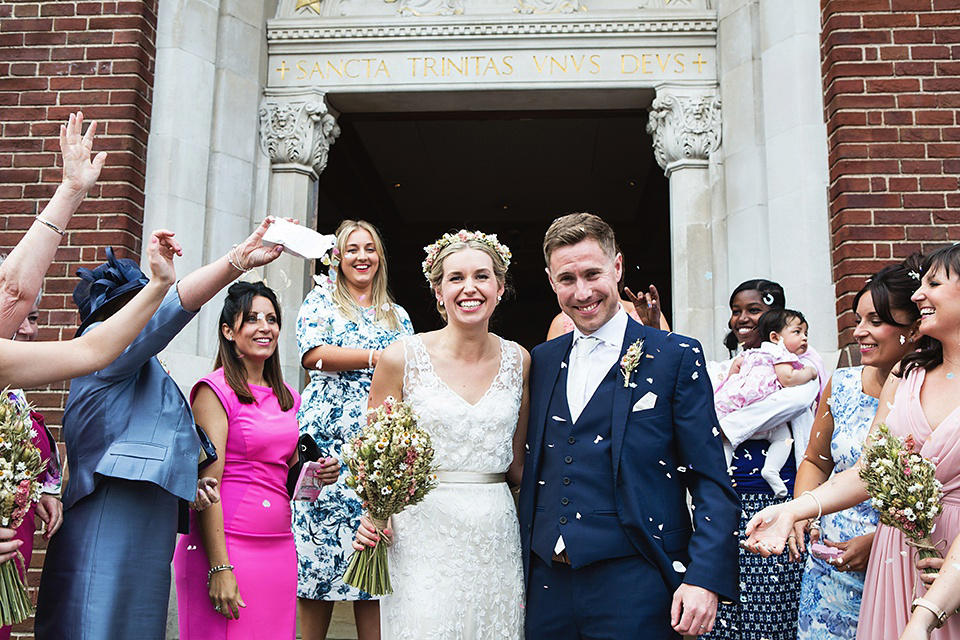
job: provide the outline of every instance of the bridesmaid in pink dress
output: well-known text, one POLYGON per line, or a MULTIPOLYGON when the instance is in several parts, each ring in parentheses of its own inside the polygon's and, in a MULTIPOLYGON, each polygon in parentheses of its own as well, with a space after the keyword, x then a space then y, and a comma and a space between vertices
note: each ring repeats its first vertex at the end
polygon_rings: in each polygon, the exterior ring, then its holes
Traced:
MULTIPOLYGON (((960 245, 953 245, 933 252, 922 261, 922 277, 917 273, 918 287, 912 298, 921 312, 919 350, 906 356, 899 366, 901 378, 895 372, 884 386, 874 424, 887 423, 892 432, 900 436, 913 435, 922 455, 937 463, 936 475, 943 485, 944 507, 933 533, 934 541, 943 541, 944 548, 953 544, 960 530, 960 245)), ((914 560, 914 553, 898 530, 879 524, 868 564, 857 634, 859 640, 897 639, 906 626, 914 600, 927 592, 914 560)), ((745 548, 765 556, 782 553, 789 537, 802 542, 801 523, 805 520, 853 506, 867 497, 859 472, 859 464, 810 492, 805 492, 790 502, 765 509, 754 516, 747 528, 748 539, 743 543, 745 548)), ((949 618, 935 636, 940 640, 960 640, 960 616, 949 618)), ((960 597, 957 602, 943 603, 942 610, 953 611, 960 602, 960 597)), ((924 619, 932 618, 924 603, 917 610, 924 619)))
MULTIPOLYGON (((218 460, 202 472, 220 481, 221 502, 201 512, 191 512, 191 533, 180 539, 174 557, 178 601, 180 636, 183 640, 295 639, 297 570, 295 545, 291 529, 291 508, 285 485, 289 465, 295 458, 299 430, 296 418, 300 395, 283 382, 276 349, 280 326, 280 310, 274 292, 261 283, 241 282, 230 286, 220 320, 220 346, 214 372, 197 382, 190 396, 197 423, 203 427, 218 450, 218 460)), ((338 464, 331 460, 330 481, 338 475, 338 464)))

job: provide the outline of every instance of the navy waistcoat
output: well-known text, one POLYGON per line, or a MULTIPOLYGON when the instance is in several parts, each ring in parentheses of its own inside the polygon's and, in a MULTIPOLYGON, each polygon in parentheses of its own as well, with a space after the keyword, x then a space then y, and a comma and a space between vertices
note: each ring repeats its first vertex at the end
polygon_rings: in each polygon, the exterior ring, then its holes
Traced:
POLYGON ((568 368, 564 367, 553 391, 547 415, 541 455, 540 483, 537 488, 536 507, 532 536, 532 550, 549 564, 552 559, 555 545, 561 533, 572 566, 578 568, 597 561, 638 553, 621 526, 616 507, 611 447, 611 416, 615 386, 619 380, 619 362, 607 373, 575 423, 571 420, 566 393, 568 368))

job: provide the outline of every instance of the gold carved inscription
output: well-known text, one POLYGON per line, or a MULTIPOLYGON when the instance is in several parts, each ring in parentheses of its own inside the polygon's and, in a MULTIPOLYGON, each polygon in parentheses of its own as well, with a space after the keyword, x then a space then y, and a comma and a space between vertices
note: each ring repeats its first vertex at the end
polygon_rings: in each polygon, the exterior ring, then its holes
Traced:
POLYGON ((514 71, 513 62, 514 56, 508 55, 491 57, 480 55, 471 56, 408 57, 412 77, 465 77, 510 76, 514 71))
POLYGON ((405 56, 338 58, 307 58, 296 60, 291 68, 282 58, 274 70, 282 82, 288 73, 297 81, 406 80, 411 79, 452 78, 492 79, 513 75, 517 72, 549 77, 630 76, 700 75, 713 64, 705 58, 702 52, 657 50, 653 51, 634 50, 630 51, 617 50, 598 53, 551 51, 545 53, 477 55, 453 54, 415 57, 405 56))
POLYGON ((358 78, 375 79, 379 77, 390 78, 390 73, 385 60, 377 58, 342 58, 335 60, 328 60, 324 63, 317 61, 310 68, 306 60, 299 60, 296 65, 297 75, 296 80, 310 80, 319 79, 326 80, 338 78, 358 78))

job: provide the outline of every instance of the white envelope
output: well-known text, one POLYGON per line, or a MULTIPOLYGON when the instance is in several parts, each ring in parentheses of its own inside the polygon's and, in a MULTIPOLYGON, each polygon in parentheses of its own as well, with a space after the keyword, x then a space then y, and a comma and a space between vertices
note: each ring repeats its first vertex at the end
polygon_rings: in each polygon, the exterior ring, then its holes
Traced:
POLYGON ((263 243, 267 246, 283 245, 285 252, 301 258, 310 259, 320 258, 335 245, 336 235, 322 235, 311 229, 292 223, 280 218, 275 218, 274 223, 268 228, 263 237, 263 243))
POLYGON ((658 396, 652 392, 648 392, 638 400, 633 406, 632 411, 635 412, 654 408, 658 396))

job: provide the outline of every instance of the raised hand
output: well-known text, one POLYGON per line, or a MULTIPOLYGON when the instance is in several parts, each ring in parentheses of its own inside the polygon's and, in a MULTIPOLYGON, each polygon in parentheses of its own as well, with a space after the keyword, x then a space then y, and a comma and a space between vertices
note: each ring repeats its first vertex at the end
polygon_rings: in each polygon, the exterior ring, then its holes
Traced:
POLYGON ((629 288, 625 288, 624 291, 628 298, 634 305, 637 314, 642 320, 644 325, 656 328, 660 328, 661 309, 660 302, 660 297, 657 288, 651 284, 646 292, 641 292, 641 295, 634 294, 629 288))
POLYGON ((74 195, 83 196, 94 186, 104 165, 107 156, 106 152, 101 152, 92 157, 92 146, 97 127, 97 121, 92 120, 85 134, 81 135, 83 120, 83 113, 79 111, 75 114, 71 114, 67 124, 60 127, 60 144, 63 163, 63 171, 62 184, 74 195))
MULTIPOLYGON (((262 239, 266 231, 275 219, 269 215, 248 238, 233 248, 229 254, 233 263, 242 270, 247 270, 265 265, 277 259, 283 251, 283 247, 279 245, 269 248, 264 245, 262 239)), ((287 217, 288 221, 298 224, 297 220, 287 217)))
POLYGON ((160 284, 171 285, 176 281, 176 275, 173 260, 174 256, 182 256, 182 250, 179 244, 174 239, 174 233, 167 230, 156 230, 151 233, 146 250, 151 272, 151 281, 156 281, 160 284))

